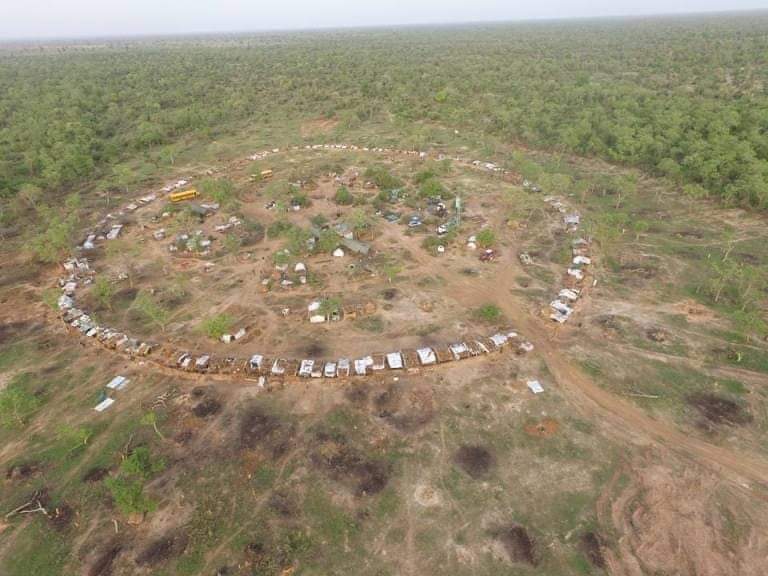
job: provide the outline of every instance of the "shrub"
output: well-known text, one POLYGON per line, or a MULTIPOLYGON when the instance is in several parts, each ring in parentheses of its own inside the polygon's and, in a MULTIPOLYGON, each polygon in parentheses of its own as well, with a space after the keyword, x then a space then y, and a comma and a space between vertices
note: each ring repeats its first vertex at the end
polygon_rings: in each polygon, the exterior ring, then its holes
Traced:
POLYGON ((165 469, 165 462, 161 459, 153 459, 148 447, 142 446, 135 449, 121 464, 117 477, 105 479, 105 484, 109 490, 116 505, 124 514, 144 513, 153 511, 157 504, 144 494, 144 483, 153 476, 165 469))
POLYGON ((371 180, 381 189, 387 191, 403 187, 403 182, 398 178, 393 175, 385 168, 380 166, 370 167, 365 171, 364 176, 367 180, 371 180))
POLYGON ((478 245, 482 248, 489 248, 493 246, 496 242, 496 237, 494 231, 488 228, 485 228, 478 233, 476 237, 478 245))
POLYGON ((93 287, 93 294, 100 307, 111 309, 111 302, 114 295, 114 288, 107 278, 100 276, 96 278, 93 287))
POLYGON ((492 304, 487 304, 482 306, 475 311, 475 316, 479 319, 485 322, 492 323, 496 322, 501 319, 502 315, 501 311, 496 305, 492 304))
POLYGON ((334 198, 335 203, 339 205, 350 205, 354 203, 354 197, 347 187, 341 186, 336 192, 334 198))
POLYGON ((140 291, 136 297, 131 307, 134 310, 147 322, 158 327, 162 330, 164 330, 169 320, 170 314, 162 305, 157 302, 145 291, 140 291))
POLYGON ((211 338, 217 340, 230 331, 233 323, 231 316, 222 313, 208 318, 203 321, 201 325, 201 328, 204 333, 211 338))
POLYGON ((200 182, 199 188, 202 193, 211 196, 214 201, 224 206, 230 205, 235 202, 235 192, 233 183, 227 179, 215 179, 209 178, 200 182))
POLYGON ((439 198, 443 197, 446 191, 440 181, 435 178, 429 178, 421 184, 419 194, 421 198, 439 198))
POLYGON ((290 230, 294 227, 291 223, 285 220, 278 220, 268 226, 267 231, 267 235, 270 239, 279 237, 286 234, 290 230))
POLYGON ((132 478, 120 477, 115 478, 107 478, 104 483, 110 491, 112 497, 116 505, 121 512, 127 515, 132 514, 142 514, 156 510, 156 503, 144 494, 142 480, 132 478))
POLYGON ((31 417, 37 410, 41 404, 41 399, 28 389, 29 374, 19 374, 0 392, 0 424, 4 427, 12 428, 25 426, 31 417))

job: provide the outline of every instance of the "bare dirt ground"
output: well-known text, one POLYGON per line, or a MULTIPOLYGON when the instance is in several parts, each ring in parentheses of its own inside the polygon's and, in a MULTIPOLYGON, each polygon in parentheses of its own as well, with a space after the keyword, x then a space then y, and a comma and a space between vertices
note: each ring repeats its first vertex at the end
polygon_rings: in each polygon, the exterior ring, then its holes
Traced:
MULTIPOLYGON (((628 455, 602 489, 596 506, 599 532, 585 537, 584 544, 593 565, 615 575, 638 576, 651 573, 695 575, 762 575, 766 553, 768 461, 756 453, 718 445, 653 416, 634 403, 602 387, 567 352, 579 344, 579 319, 595 316, 589 292, 582 300, 574 322, 556 331, 517 290, 523 270, 513 248, 503 250, 498 261, 481 265, 475 256, 458 251, 436 258, 423 251, 419 235, 403 236, 398 228, 384 225, 380 245, 393 242, 410 256, 405 267, 407 275, 441 277, 439 289, 418 292, 409 280, 394 284, 398 291, 418 294, 397 300, 393 319, 410 317, 415 325, 436 316, 446 327, 430 336, 439 340, 467 328, 452 317, 458 312, 494 302, 502 311, 508 324, 534 343, 536 356, 546 369, 545 386, 556 388, 581 419, 595 424, 601 435, 629 446, 628 455), (445 298, 438 315, 416 316, 420 300, 445 298), (470 266, 478 272, 471 277, 461 271, 470 266)), ((453 463, 474 481, 485 482, 497 465, 495 454, 483 445, 468 442, 452 455, 445 447, 444 422, 446 407, 441 407, 433 385, 443 377, 439 370, 426 381, 401 383, 399 387, 383 380, 343 389, 335 383, 323 382, 331 393, 321 393, 309 384, 279 393, 292 402, 294 416, 314 415, 329 410, 341 395, 353 405, 369 407, 382 423, 402 435, 416 435, 431 422, 439 422, 440 437, 424 442, 440 451, 440 471, 436 478, 419 477, 413 468, 401 482, 415 487, 407 502, 407 525, 403 535, 406 574, 420 574, 419 537, 419 511, 449 507, 461 516, 461 504, 450 494, 444 469, 453 463)), ((242 466, 245 473, 254 475, 264 461, 278 461, 281 480, 292 451, 293 427, 269 414, 254 409, 235 416, 232 406, 248 399, 252 391, 237 384, 192 391, 202 377, 178 380, 184 391, 175 401, 176 411, 166 425, 177 427, 178 457, 182 462, 190 450, 203 461, 212 448, 243 451, 242 466)), ((307 444, 311 465, 346 489, 336 497, 348 501, 379 493, 395 480, 390 469, 368 458, 360 448, 325 432, 314 432, 307 444)), ((18 282, 18 289, 4 299, 0 317, 5 327, 15 322, 13 332, 44 329, 39 318, 52 315, 37 301, 53 276, 46 273, 18 282)), ((127 549, 144 571, 182 553, 187 545, 184 534, 171 530, 178 522, 166 515, 152 522, 152 539, 127 549)), ((537 566, 544 546, 525 525, 505 520, 488 529, 503 553, 514 563, 537 566)), ((331 332, 335 342, 321 353, 369 351, 369 347, 406 346, 423 339, 407 324, 361 342, 360 335, 331 332)), ((498 383, 516 379, 508 362, 492 366, 450 366, 450 377, 468 385, 479 373, 498 383)), ((558 438, 560 420, 538 413, 523 430, 537 442, 558 438)), ((122 545, 109 541, 94 566, 126 562, 122 545)), ((711 321, 710 313, 695 302, 685 302, 664 312, 682 312, 698 321, 711 321)), ((608 312, 637 314, 643 305, 615 302, 608 312)), ((480 551, 456 544, 456 553, 472 565, 480 551)), ((261 333, 262 342, 278 341, 279 326, 261 333)), ((492 227, 503 228, 505 219, 500 212, 487 218, 492 227)), ((220 543, 210 557, 217 557, 240 533, 220 543)), ((5 459, 19 447, 9 443, 0 452, 5 459)), ((379 277, 370 294, 387 287, 379 277)), ((259 509, 270 506, 270 498, 259 498, 259 509)), ((476 399, 470 395, 462 409, 467 410, 476 399)), ((290 501, 274 503, 291 512, 290 501)), ((306 344, 322 339, 328 333, 320 332, 306 344)), ((75 468, 69 478, 87 471, 75 468)), ((79 362, 88 363, 93 357, 84 356, 79 362)), ((225 299, 222 310, 234 303, 225 299)), ((154 249, 155 258, 167 257, 154 249)), ((759 380, 753 372, 743 376, 759 380)), ((6 551, 13 538, 2 544, 6 551)), ((251 262, 245 274, 253 274, 251 262)))

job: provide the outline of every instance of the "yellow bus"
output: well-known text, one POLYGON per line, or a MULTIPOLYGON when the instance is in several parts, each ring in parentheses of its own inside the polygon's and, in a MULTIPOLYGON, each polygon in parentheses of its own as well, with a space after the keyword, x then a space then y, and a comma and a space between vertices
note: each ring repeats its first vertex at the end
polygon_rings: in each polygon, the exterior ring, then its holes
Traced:
POLYGON ((265 179, 270 179, 273 175, 273 170, 271 169, 265 169, 267 170, 262 170, 260 174, 262 179, 267 180, 265 179))
POLYGON ((184 191, 182 191, 171 193, 170 198, 171 202, 178 202, 194 198, 198 196, 198 192, 195 188, 184 191))

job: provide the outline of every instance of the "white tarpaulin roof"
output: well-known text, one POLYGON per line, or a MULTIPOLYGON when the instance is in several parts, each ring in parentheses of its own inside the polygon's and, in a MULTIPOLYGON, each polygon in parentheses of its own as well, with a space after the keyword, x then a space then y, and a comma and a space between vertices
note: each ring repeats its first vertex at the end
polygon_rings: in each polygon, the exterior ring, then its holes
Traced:
POLYGON ((314 364, 314 360, 304 359, 306 360, 302 360, 299 371, 299 376, 311 376, 312 370, 314 364))
POLYGON ((114 404, 115 400, 111 398, 107 398, 95 406, 94 410, 98 412, 102 412, 108 408, 113 404, 114 404))
POLYGON ((544 392, 544 388, 538 380, 528 380, 527 383, 529 390, 535 394, 539 394, 544 392))
POLYGON ((106 386, 107 388, 115 390, 121 390, 128 384, 129 380, 123 376, 115 376, 106 386))
POLYGON ((508 340, 508 336, 498 333, 500 334, 495 334, 490 337, 490 339, 494 344, 496 346, 500 348, 506 344, 508 340))
POLYGON ((419 360, 422 365, 428 365, 435 364, 437 360, 435 353, 433 349, 426 347, 428 348, 423 348, 417 349, 417 353, 419 360))
POLYGON ((403 362, 402 356, 400 352, 394 352, 386 354, 386 361, 390 369, 402 369, 404 365, 403 362))

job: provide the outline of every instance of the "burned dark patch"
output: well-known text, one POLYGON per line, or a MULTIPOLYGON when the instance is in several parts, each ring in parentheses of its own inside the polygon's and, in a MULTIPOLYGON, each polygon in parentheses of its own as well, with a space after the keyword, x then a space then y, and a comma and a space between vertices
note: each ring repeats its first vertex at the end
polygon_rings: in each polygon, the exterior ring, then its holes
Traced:
POLYGON ((533 566, 539 565, 539 560, 536 542, 524 526, 517 524, 511 525, 498 529, 492 534, 496 539, 500 541, 512 562, 524 563, 533 566))
POLYGON ((366 384, 357 383, 348 387, 345 391, 345 397, 353 404, 357 406, 362 406, 367 403, 369 395, 369 390, 366 384))
POLYGON ((323 356, 327 352, 327 347, 323 343, 315 341, 316 342, 310 342, 304 349, 305 355, 311 357, 323 356))
POLYGON ((390 385, 387 389, 377 394, 374 400, 374 405, 379 412, 379 417, 384 417, 390 414, 394 410, 396 409, 400 395, 399 389, 394 385, 390 385))
POLYGON ((113 565, 116 558, 118 557, 122 550, 121 544, 112 544, 104 549, 86 571, 87 576, 110 576, 113 572, 113 565))
POLYGON ((187 538, 185 534, 179 533, 174 533, 157 539, 152 542, 137 556, 135 561, 137 565, 148 566, 152 566, 178 556, 186 550, 187 542, 187 538))
POLYGON ((193 399, 200 399, 204 398, 212 391, 212 387, 208 386, 197 386, 191 390, 190 395, 193 399))
POLYGON ((192 430, 182 430, 175 435, 173 439, 178 444, 183 446, 189 444, 193 438, 194 434, 192 430))
POLYGON ((597 568, 605 568, 606 566, 605 558, 603 554, 603 548, 604 544, 601 536, 594 532, 590 531, 583 534, 580 539, 580 546, 584 554, 587 558, 591 565, 597 568))
POLYGON ((204 418, 215 415, 220 412, 222 405, 216 398, 209 397, 205 398, 193 407, 192 411, 195 416, 199 418, 204 418))
POLYGON ((11 266, 5 266, 3 269, 3 274, 0 274, 0 287, 11 286, 18 286, 22 284, 36 284, 40 282, 41 276, 45 268, 30 262, 16 262, 11 266))
POLYGON ((463 445, 458 450, 454 456, 454 462, 471 477, 477 479, 486 475, 494 464, 495 460, 489 450, 482 446, 478 445, 463 445))
POLYGON ((278 419, 271 415, 266 413, 259 407, 252 407, 244 413, 240 427, 240 444, 241 448, 245 449, 258 447, 266 441, 280 426, 278 419))
POLYGON ((38 473, 40 470, 39 463, 35 462, 25 462, 12 465, 6 471, 6 479, 13 481, 21 481, 31 477, 38 473))
POLYGON ((83 475, 82 480, 83 482, 90 483, 98 482, 105 478, 109 473, 109 468, 96 466, 90 469, 83 475))
POLYGON ((337 481, 352 486, 357 496, 370 495, 378 493, 387 485, 390 474, 389 466, 385 463, 370 458, 352 446, 342 436, 320 433, 316 435, 317 445, 311 455, 311 460, 337 481))
POLYGON ((425 389, 412 389, 409 394, 403 395, 401 389, 391 386, 376 397, 374 403, 376 407, 377 415, 398 430, 407 433, 413 433, 431 421, 434 416, 434 407, 431 392, 425 389))
POLYGON ((706 429, 711 429, 717 426, 726 425, 741 425, 746 424, 752 421, 752 415, 739 403, 729 398, 710 393, 697 393, 688 396, 687 400, 690 406, 696 409, 701 417, 700 426, 706 429))
POLYGON ((8 341, 23 337, 29 334, 32 330, 34 326, 32 322, 9 322, 0 324, 0 344, 4 344, 8 341))
POLYGON ((296 503, 292 497, 288 494, 279 491, 272 494, 269 499, 268 504, 269 508, 282 517, 290 517, 295 516, 298 510, 296 503))
POLYGON ((398 290, 395 288, 389 288, 384 290, 381 294, 383 299, 389 301, 391 301, 395 299, 399 294, 398 290))
POLYGON ((244 412, 240 425, 238 443, 241 450, 249 450, 260 449, 268 451, 275 458, 279 457, 286 453, 290 447, 291 438, 294 432, 293 427, 287 425, 274 416, 266 412, 260 406, 253 406, 244 412))
POLYGON ((733 255, 733 257, 741 262, 751 265, 756 266, 761 264, 761 259, 757 256, 750 253, 740 252, 733 255))

